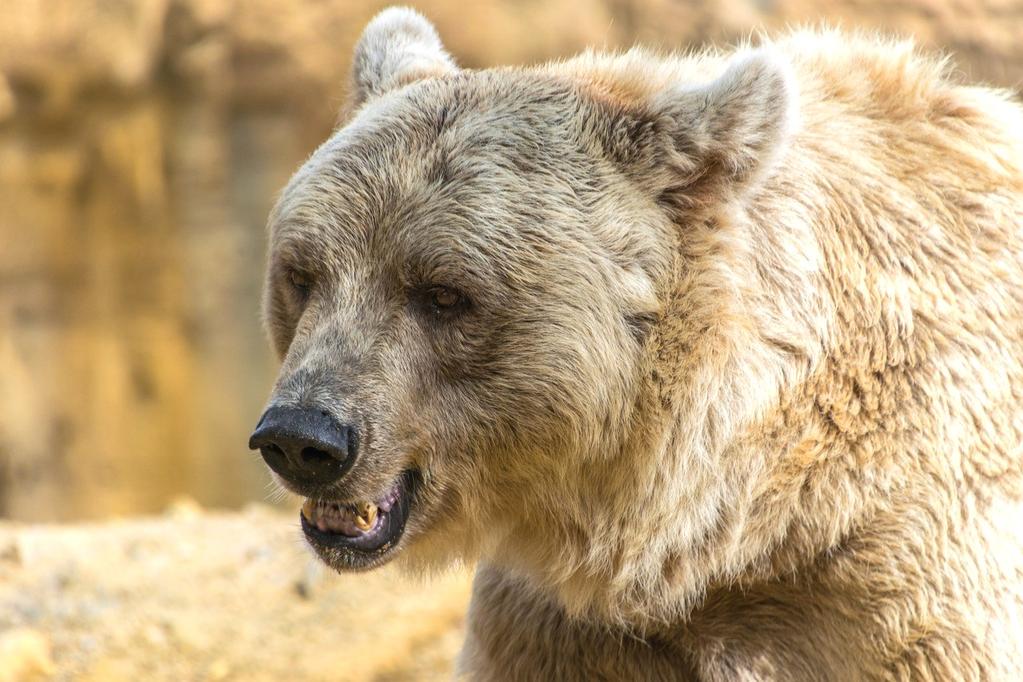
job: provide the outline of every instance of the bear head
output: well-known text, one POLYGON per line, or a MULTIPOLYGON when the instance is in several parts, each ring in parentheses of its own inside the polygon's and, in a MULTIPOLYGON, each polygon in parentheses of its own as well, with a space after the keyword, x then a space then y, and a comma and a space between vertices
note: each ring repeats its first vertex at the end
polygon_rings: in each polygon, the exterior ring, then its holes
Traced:
MULTIPOLYGON (((351 95, 342 124, 290 179, 271 215, 264 316, 282 367, 265 416, 253 438, 283 486, 308 499, 303 512, 304 534, 323 560, 336 569, 365 569, 399 555, 422 565, 496 555, 564 582, 590 560, 590 575, 638 550, 606 538, 637 531, 647 547, 662 545, 673 524, 634 525, 657 485, 698 499, 707 476, 671 481, 659 432, 677 409, 657 386, 670 299, 689 280, 679 256, 687 225, 703 225, 726 206, 739 206, 778 163, 795 122, 795 97, 787 65, 769 50, 745 50, 729 60, 710 61, 694 83, 629 68, 643 56, 630 52, 604 70, 595 56, 530 69, 460 70, 440 43, 432 26, 412 10, 390 9, 369 23, 354 53, 351 95)), ((708 333, 708 323, 693 309, 692 324, 708 333)))

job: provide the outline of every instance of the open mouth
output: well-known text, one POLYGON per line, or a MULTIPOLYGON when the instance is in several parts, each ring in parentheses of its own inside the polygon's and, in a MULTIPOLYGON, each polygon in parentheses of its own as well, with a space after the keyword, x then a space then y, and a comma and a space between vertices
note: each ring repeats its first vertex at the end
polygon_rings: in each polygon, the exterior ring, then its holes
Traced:
POLYGON ((301 510, 301 525, 306 538, 320 557, 329 565, 337 570, 352 570, 371 567, 380 564, 396 547, 404 532, 420 477, 415 471, 407 470, 400 475, 384 495, 373 501, 346 502, 308 498, 301 510))

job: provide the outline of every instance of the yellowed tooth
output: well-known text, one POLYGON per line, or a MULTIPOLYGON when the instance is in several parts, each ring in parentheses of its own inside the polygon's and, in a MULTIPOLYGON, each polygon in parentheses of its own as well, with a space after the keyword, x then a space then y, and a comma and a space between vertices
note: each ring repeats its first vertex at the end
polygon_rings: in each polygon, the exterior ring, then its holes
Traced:
POLYGON ((372 529, 375 523, 378 510, 376 505, 368 502, 357 505, 357 512, 355 522, 357 527, 361 530, 366 531, 372 529))
POLYGON ((307 521, 313 522, 314 518, 314 511, 317 504, 311 499, 307 499, 302 506, 301 512, 307 521))

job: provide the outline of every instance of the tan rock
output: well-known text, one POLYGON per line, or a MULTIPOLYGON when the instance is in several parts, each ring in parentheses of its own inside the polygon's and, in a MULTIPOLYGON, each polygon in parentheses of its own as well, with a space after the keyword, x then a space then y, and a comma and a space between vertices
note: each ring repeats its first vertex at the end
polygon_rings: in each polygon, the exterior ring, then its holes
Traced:
POLYGON ((14 115, 16 108, 16 101, 15 96, 6 78, 0 72, 0 124, 14 115))
POLYGON ((119 88, 137 88, 149 83, 163 45, 162 34, 169 0, 137 0, 127 3, 113 3, 100 0, 24 0, 20 2, 0 4, 0 73, 41 92, 44 110, 53 115, 68 113, 82 91, 91 86, 113 86, 119 88))

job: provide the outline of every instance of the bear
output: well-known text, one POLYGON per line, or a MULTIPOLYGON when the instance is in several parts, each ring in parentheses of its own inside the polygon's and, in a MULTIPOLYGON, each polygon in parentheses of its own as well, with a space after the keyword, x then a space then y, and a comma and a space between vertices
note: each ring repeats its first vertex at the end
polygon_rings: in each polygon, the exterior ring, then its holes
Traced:
POLYGON ((303 498, 302 534, 319 558, 338 571, 365 571, 394 559, 414 573, 462 563, 477 566, 458 674, 472 680, 1017 680, 1023 669, 1023 170, 1023 109, 1008 92, 961 83, 948 61, 921 54, 909 42, 824 28, 798 29, 728 49, 662 56, 640 48, 525 67, 460 69, 426 19, 411 9, 391 8, 371 20, 354 50, 351 93, 337 129, 289 180, 271 213, 264 317, 282 368, 252 440, 280 484, 303 498))

